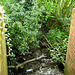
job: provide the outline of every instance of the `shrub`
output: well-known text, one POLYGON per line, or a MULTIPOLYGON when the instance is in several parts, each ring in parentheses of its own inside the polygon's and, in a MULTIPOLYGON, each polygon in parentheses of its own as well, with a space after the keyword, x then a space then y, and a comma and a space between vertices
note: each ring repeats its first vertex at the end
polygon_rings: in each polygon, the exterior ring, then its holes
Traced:
POLYGON ((47 41, 49 45, 50 47, 50 55, 52 58, 57 60, 61 62, 65 62, 67 47, 68 39, 69 29, 71 18, 71 16, 72 8, 75 7, 75 3, 74 0, 69 0, 71 1, 67 0, 63 1, 65 0, 38 0, 38 5, 39 7, 43 7, 45 9, 42 11, 42 15, 40 16, 41 20, 40 19, 39 23, 42 24, 41 29, 42 33, 46 36, 47 40, 45 41, 47 41), (53 46, 52 48, 50 44, 49 44, 50 42, 53 46))
POLYGON ((47 33, 47 37, 50 44, 51 43, 53 47, 51 47, 50 51, 49 49, 51 57, 54 59, 58 60, 60 62, 65 62, 67 49, 68 39, 68 35, 65 31, 64 33, 64 29, 62 32, 60 29, 56 28, 52 29, 50 29, 48 35, 47 33))
MULTIPOLYGON (((9 19, 8 20, 8 24, 6 25, 7 29, 7 34, 6 32, 7 38, 6 36, 7 40, 8 54, 14 54, 13 58, 17 59, 15 58, 20 55, 24 55, 28 53, 29 53, 30 47, 32 46, 33 48, 38 47, 39 47, 39 42, 37 38, 38 38, 38 33, 39 35, 38 29, 41 28, 41 24, 38 24, 38 18, 39 20, 38 15, 42 14, 40 13, 41 9, 38 9, 38 7, 35 3, 35 2, 32 1, 32 2, 29 0, 28 2, 23 0, 17 3, 13 3, 4 5, 7 7, 5 7, 6 13, 9 19), (28 3, 29 2, 31 3, 28 3)), ((12 57, 9 58, 13 61, 12 57)))

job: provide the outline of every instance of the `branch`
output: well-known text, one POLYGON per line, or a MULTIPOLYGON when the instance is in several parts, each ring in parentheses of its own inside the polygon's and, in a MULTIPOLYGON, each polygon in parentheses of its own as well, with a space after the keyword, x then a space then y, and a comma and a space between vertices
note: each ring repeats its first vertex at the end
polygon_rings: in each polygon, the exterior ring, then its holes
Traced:
POLYGON ((43 35, 49 45, 53 48, 55 48, 53 46, 48 40, 45 35, 43 35))
POLYGON ((48 48, 47 45, 43 44, 43 42, 39 40, 40 43, 44 46, 48 48))
MULTIPOLYGON (((45 35, 43 35, 46 40, 47 41, 49 45, 48 46, 50 45, 52 48, 57 50, 58 52, 58 50, 54 45, 49 42, 45 35)), ((61 54, 62 54, 66 56, 66 54, 61 52, 61 54)))
POLYGON ((40 55, 42 56, 29 60, 28 60, 16 66, 8 66, 8 68, 14 68, 18 69, 19 67, 23 66, 28 63, 34 61, 38 60, 42 58, 43 58, 48 56, 40 55))

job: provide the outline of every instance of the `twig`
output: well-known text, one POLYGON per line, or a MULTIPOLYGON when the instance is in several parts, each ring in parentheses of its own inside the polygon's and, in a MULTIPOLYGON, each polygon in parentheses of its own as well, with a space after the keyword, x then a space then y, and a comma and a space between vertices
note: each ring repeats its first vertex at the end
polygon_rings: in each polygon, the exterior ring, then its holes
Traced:
POLYGON ((58 50, 56 47, 49 42, 45 35, 43 35, 46 40, 51 47, 55 50, 55 49, 58 50))
POLYGON ((45 36, 46 35, 43 35, 46 40, 51 47, 54 48, 52 45, 45 36))
POLYGON ((42 41, 39 40, 42 45, 46 46, 46 48, 49 48, 50 51, 50 47, 49 44, 45 45, 42 43, 42 41), (47 47, 48 46, 48 47, 47 47))
POLYGON ((42 56, 29 60, 28 60, 16 66, 8 66, 8 68, 14 68, 18 69, 19 67, 23 66, 28 63, 34 61, 38 60, 42 58, 43 58, 48 56, 40 55, 42 56))
POLYGON ((39 41, 42 45, 47 47, 48 49, 47 45, 44 45, 42 41, 39 40, 39 41))
POLYGON ((10 55, 7 55, 7 57, 11 57, 15 55, 14 54, 12 55, 8 54, 10 55))

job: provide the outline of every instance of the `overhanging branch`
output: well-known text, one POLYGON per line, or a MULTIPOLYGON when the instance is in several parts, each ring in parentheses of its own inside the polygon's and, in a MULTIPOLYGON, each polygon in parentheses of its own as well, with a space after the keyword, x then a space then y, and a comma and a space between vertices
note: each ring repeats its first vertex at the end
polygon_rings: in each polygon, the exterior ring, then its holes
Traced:
POLYGON ((42 56, 29 60, 28 60, 16 66, 8 66, 8 68, 14 68, 18 69, 19 67, 23 66, 28 63, 34 61, 38 60, 42 58, 43 58, 48 56, 40 55, 42 56))

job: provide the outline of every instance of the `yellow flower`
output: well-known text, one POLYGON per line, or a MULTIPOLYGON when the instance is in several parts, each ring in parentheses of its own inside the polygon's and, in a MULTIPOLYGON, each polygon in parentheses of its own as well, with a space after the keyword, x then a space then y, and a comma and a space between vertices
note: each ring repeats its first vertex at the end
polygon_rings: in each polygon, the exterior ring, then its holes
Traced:
POLYGON ((33 39, 34 39, 34 37, 30 37, 33 39))
POLYGON ((27 38, 26 39, 27 41, 27 38))
POLYGON ((22 38, 20 37, 19 37, 20 39, 22 38))
POLYGON ((7 25, 6 26, 7 28, 7 25))

